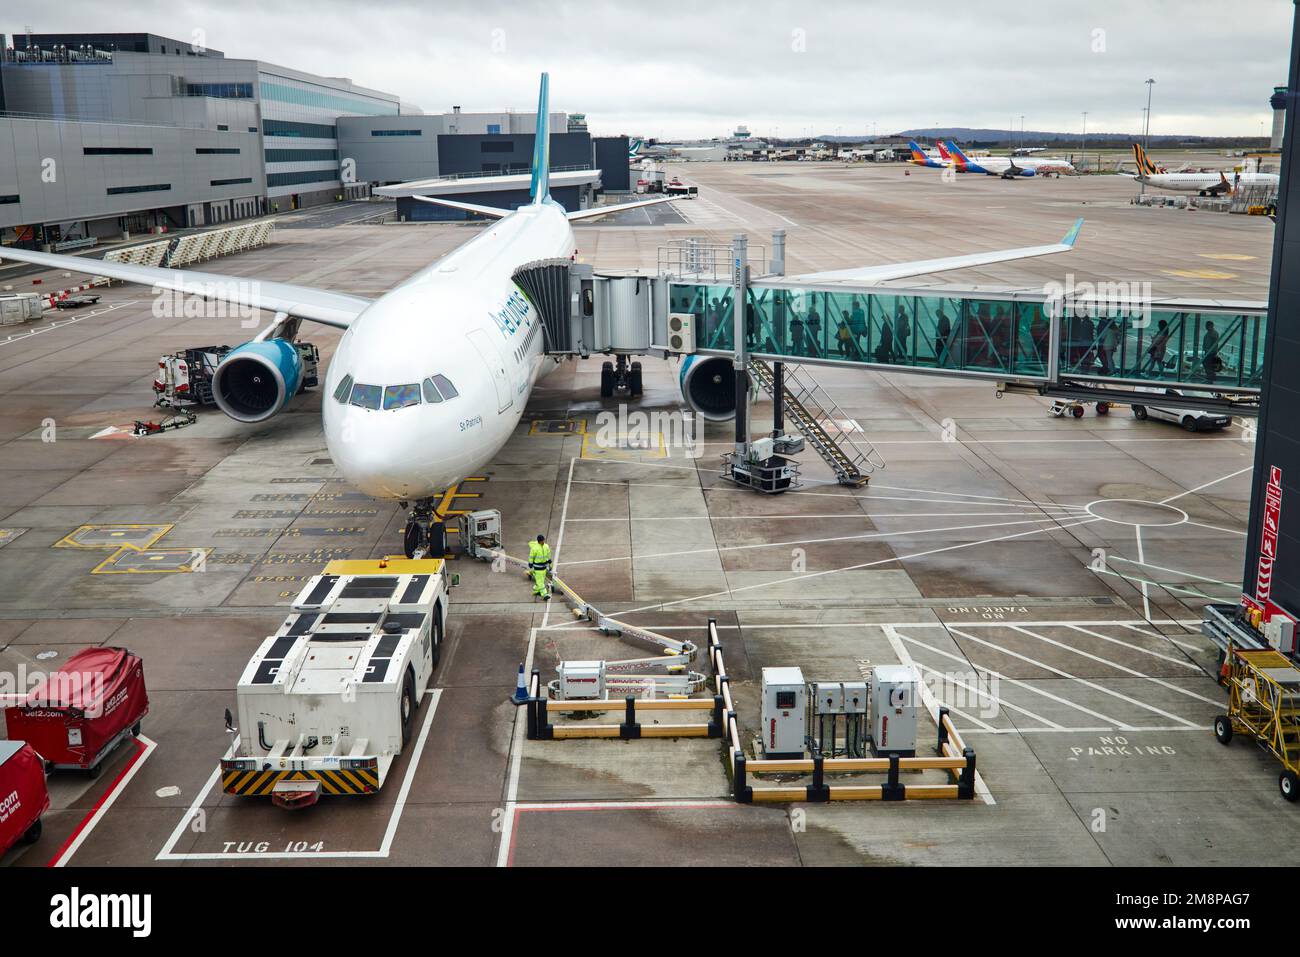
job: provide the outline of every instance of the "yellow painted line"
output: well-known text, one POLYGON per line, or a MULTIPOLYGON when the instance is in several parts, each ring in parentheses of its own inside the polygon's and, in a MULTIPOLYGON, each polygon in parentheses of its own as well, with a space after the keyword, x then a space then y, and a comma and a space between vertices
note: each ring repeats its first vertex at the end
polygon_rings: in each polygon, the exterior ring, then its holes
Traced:
POLYGON ((1201 270, 1162 270, 1166 274, 1186 278, 1213 280, 1228 280, 1237 278, 1237 274, 1205 269, 1201 270))
POLYGON ((1258 258, 1253 255, 1234 253, 1203 253, 1198 255, 1202 258, 1214 260, 1239 261, 1249 261, 1258 258))

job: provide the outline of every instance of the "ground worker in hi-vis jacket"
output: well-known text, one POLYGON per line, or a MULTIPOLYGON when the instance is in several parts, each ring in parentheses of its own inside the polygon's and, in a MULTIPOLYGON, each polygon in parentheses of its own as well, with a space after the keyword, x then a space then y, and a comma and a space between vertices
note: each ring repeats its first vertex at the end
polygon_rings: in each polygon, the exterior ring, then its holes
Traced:
POLYGON ((551 598, 547 577, 552 564, 552 555, 550 547, 545 541, 544 535, 538 534, 534 542, 529 543, 529 566, 534 582, 533 594, 546 600, 551 598))

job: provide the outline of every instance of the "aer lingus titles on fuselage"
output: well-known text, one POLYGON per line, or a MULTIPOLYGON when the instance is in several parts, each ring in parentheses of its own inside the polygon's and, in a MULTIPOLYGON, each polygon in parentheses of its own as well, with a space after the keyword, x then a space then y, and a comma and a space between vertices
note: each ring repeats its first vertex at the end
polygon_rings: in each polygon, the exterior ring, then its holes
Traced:
MULTIPOLYGON (((488 216, 495 221, 478 235, 375 300, 286 283, 252 281, 218 274, 95 261, 94 274, 271 311, 276 319, 256 338, 230 351, 213 374, 213 394, 221 409, 236 420, 258 423, 280 412, 301 387, 303 365, 292 343, 302 321, 317 322, 345 330, 326 373, 322 412, 325 439, 332 458, 344 478, 366 494, 415 505, 405 533, 407 554, 423 544, 435 497, 460 480, 487 467, 514 431, 536 381, 555 364, 546 357, 540 314, 512 278, 520 266, 541 260, 573 258, 577 250, 571 222, 675 199, 669 196, 567 213, 549 194, 548 76, 541 75, 529 203, 514 211, 433 197, 415 199, 488 216)), ((876 265, 789 278, 793 281, 864 284, 1065 251, 1072 247, 1078 223, 1061 243, 902 264, 876 265)), ((687 404, 711 418, 735 414, 727 399, 702 395, 732 372, 729 358, 683 362, 681 381, 687 404)), ((79 257, 3 248, 0 257, 58 269, 85 271, 89 264, 79 257)))

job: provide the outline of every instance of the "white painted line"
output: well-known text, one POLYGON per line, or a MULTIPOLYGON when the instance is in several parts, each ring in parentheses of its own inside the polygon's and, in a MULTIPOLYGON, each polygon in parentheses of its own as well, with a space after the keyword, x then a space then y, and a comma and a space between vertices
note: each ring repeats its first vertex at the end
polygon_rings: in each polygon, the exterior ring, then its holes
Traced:
POLYGON ((136 740, 144 744, 144 749, 134 760, 127 772, 119 779, 113 789, 99 806, 89 821, 81 828, 76 837, 50 866, 57 867, 64 867, 104 817, 157 746, 157 742, 143 735, 139 735, 136 740))
POLYGON ((1182 570, 1170 568, 1143 561, 1135 561, 1119 556, 1109 556, 1109 560, 1155 569, 1197 580, 1219 585, 1230 588, 1240 588, 1236 584, 1222 581, 1182 570))
POLYGON ((1192 726, 1194 722, 1117 691, 1032 658, 950 626, 949 630, 997 651, 1041 668, 1058 676, 1076 681, 1085 686, 1129 703, 1141 709, 1153 712, 1171 720, 1181 722, 1192 726))
MULTIPOLYGON (((1018 712, 1051 728, 1066 730, 1063 726, 989 692, 953 678, 945 673, 921 664, 917 663, 917 667, 924 671, 941 677, 945 682, 972 692, 979 698, 993 701, 1010 709, 1018 712)), ((987 730, 994 730, 990 725, 964 712, 960 712, 952 703, 945 702, 946 706, 955 713, 961 713, 965 717, 987 730)))
POLYGON ((1135 632, 1141 634, 1166 640, 1179 647, 1191 652, 1200 652, 1206 649, 1202 646, 1198 646, 1190 642, 1182 641, 1175 637, 1147 631, 1134 623, 1124 622, 1117 622, 1115 623, 1135 632))
POLYGON ((1205 674, 1198 665, 1183 658, 1163 654, 1139 645, 1132 644, 1087 628, 1079 625, 1070 625, 1071 629, 1129 649, 1143 653, 1186 668, 1200 675, 1205 674))
POLYGON ((390 815, 381 847, 376 850, 363 850, 284 852, 174 852, 173 849, 186 829, 199 813, 204 802, 220 778, 219 764, 214 770, 155 858, 159 861, 205 860, 210 861, 259 860, 287 860, 385 858, 389 856, 392 840, 400 820, 420 757, 426 744, 433 718, 440 700, 442 688, 426 690, 431 699, 428 710, 405 773, 397 801, 390 815))
POLYGON ((1057 521, 1057 517, 1045 516, 1038 518, 1015 521, 963 525, 910 530, 884 531, 816 539, 792 540, 732 546, 718 546, 662 553, 612 557, 568 562, 567 567, 592 564, 604 564, 612 562, 642 560, 698 554, 708 554, 777 547, 786 547, 852 541, 862 541, 886 538, 894 538, 937 533, 1007 527, 1029 524, 1040 524, 1057 521))
POLYGON ((1192 521, 1188 519, 1183 524, 1191 525, 1202 528, 1219 532, 1245 537, 1247 534, 1244 530, 1230 529, 1198 522, 1192 521))
MULTIPOLYGON (((1095 655, 1047 637, 1020 626, 1012 625, 1012 630, 1024 634, 1065 650, 1116 669, 1137 678, 1147 680, 1176 692, 1220 708, 1222 700, 1209 698, 1178 686, 1164 679, 1146 674, 1101 656, 1095 655)), ((1200 675, 1204 676, 1204 672, 1197 668, 1200 675)))
MULTIPOLYGON (((1143 604, 1143 615, 1144 619, 1150 619, 1151 615, 1148 587, 1147 581, 1142 580, 1140 585, 1143 604)), ((1141 526, 1135 525, 1134 530, 1137 546, 1138 559, 1139 563, 1145 563, 1145 559, 1141 536, 1141 526)))
POLYGON ((1093 573, 1119 578, 1129 583, 1140 582, 1157 586, 1165 591, 1188 595, 1210 602, 1216 601, 1213 597, 1198 591, 1152 580, 1126 576, 1111 570, 1095 569, 1093 573))
POLYGON ((893 562, 902 562, 937 554, 1024 537, 1049 531, 1059 531, 1101 520, 1097 517, 1064 524, 1055 524, 1045 528, 1032 529, 1024 532, 971 542, 966 542, 839 568, 807 573, 786 578, 744 586, 666 602, 659 602, 620 611, 621 616, 657 609, 664 609, 688 603, 726 596, 731 597, 739 593, 755 589, 769 589, 776 585, 799 581, 804 581, 823 576, 848 571, 859 570, 893 562))
MULTIPOLYGON (((901 664, 915 666, 914 662, 899 636, 890 625, 883 625, 882 629, 901 664)), ((926 684, 922 682, 919 687, 922 700, 937 727, 939 723, 939 704, 926 684)), ((975 791, 987 806, 997 804, 977 768, 975 776, 975 791)))
POLYGON ((900 639, 988 674, 1012 685, 1041 696, 1070 708, 1087 714, 1107 724, 1107 730, 1132 730, 1131 726, 1110 716, 1095 711, 1089 708, 1018 679, 1011 678, 989 667, 980 665, 970 660, 927 644, 917 639, 898 632, 900 639))
POLYGON ((53 320, 50 325, 35 328, 23 333, 8 336, 4 341, 0 342, 0 346, 18 342, 36 335, 62 328, 89 319, 104 315, 130 305, 138 304, 136 300, 131 300, 112 304, 105 307, 70 318, 62 320, 53 320))
POLYGON ((681 798, 648 800, 570 801, 523 803, 513 805, 517 811, 564 811, 644 809, 738 808, 742 806, 733 800, 681 798))
POLYGON ((1161 500, 1158 504, 1163 505, 1188 495, 1190 495, 1209 487, 1253 470, 1253 466, 1248 466, 1200 485, 1188 490, 1175 494, 1161 500))

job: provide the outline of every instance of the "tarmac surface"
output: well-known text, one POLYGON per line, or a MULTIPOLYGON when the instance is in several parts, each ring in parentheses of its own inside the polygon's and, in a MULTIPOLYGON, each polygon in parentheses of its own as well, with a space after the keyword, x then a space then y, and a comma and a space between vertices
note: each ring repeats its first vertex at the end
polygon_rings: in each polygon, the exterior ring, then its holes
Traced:
MULTIPOLYGON (((121 747, 98 778, 56 773, 41 841, 7 854, 5 865, 366 864, 1238 864, 1268 862, 1300 836, 1300 816, 1278 796, 1276 762, 1243 741, 1218 745, 1209 724, 1224 707, 1212 646, 1196 632, 1200 604, 1239 592, 1253 450, 1249 428, 1196 435, 1116 409, 1107 417, 1051 418, 1047 399, 995 393, 987 382, 839 369, 813 372, 888 463, 863 490, 838 487, 816 456, 803 454, 803 488, 771 498, 732 487, 719 473, 731 425, 709 426, 698 454, 609 427, 619 402, 599 399, 599 362, 567 363, 539 384, 517 433, 455 508, 501 508, 512 554, 540 530, 554 543, 559 574, 601 610, 698 642, 716 617, 748 749, 757 730, 761 668, 797 664, 811 680, 858 680, 872 665, 915 662, 978 756, 981 789, 973 801, 736 805, 717 740, 526 741, 520 713, 508 703, 518 663, 526 659, 550 678, 559 659, 636 657, 640 653, 573 620, 561 603, 532 604, 524 578, 460 558, 444 658, 418 715, 419 736, 376 798, 329 799, 298 813, 221 794, 213 770, 228 741, 221 717, 245 662, 307 580, 329 559, 398 553, 403 519, 395 503, 368 499, 339 479, 322 438, 318 391, 301 395, 273 420, 250 428, 207 409, 191 427, 142 439, 124 437, 135 419, 158 420, 150 387, 159 354, 253 337, 264 318, 155 319, 150 289, 113 285, 95 308, 52 316, 0 336, 0 675, 50 668, 84 645, 123 645, 143 656, 152 705, 139 740, 121 747), (570 434, 548 430, 554 420, 580 422, 570 434)), ((1133 183, 1113 176, 1007 182, 920 169, 729 163, 674 166, 701 196, 672 206, 677 216, 579 227, 582 258, 606 267, 654 267, 659 244, 697 234, 723 243, 740 230, 762 246, 773 228, 787 229, 789 273, 1054 242, 1078 215, 1088 220, 1071 254, 936 276, 932 281, 1024 285, 1062 279, 1150 281, 1154 294, 1264 300, 1274 231, 1266 218, 1132 206, 1133 183)), ((364 211, 308 212, 264 248, 207 264, 207 271, 376 295, 482 228, 471 224, 356 225, 364 211)), ((675 363, 645 359, 645 398, 624 413, 679 410, 675 363)), ((338 332, 304 328, 327 362, 338 332)), ((932 749, 936 727, 923 717, 918 753, 932 749)), ((771 408, 760 401, 753 416, 761 432, 771 408)))

